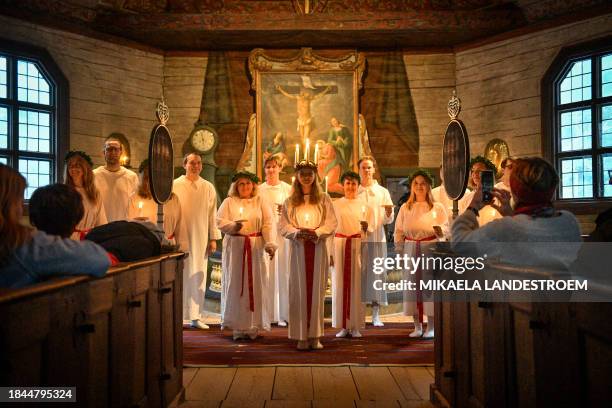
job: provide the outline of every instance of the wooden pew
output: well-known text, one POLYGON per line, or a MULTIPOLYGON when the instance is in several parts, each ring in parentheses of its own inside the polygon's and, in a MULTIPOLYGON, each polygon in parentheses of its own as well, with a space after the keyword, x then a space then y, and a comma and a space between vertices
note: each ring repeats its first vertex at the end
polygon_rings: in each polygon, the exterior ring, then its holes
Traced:
MULTIPOLYGON (((436 351, 435 382, 431 387, 431 400, 439 406, 466 407, 605 406, 609 405, 612 373, 612 325, 609 320, 612 315, 612 303, 542 302, 510 302, 502 303, 474 302, 435 302, 436 351)), ((542 279, 559 277, 563 272, 538 268, 513 267, 506 265, 496 265, 489 271, 498 273, 502 276, 523 279, 542 279)), ((596 287, 590 283, 589 287, 602 292, 602 297, 610 300, 612 289, 606 286, 596 287)))
POLYGON ((179 400, 183 393, 182 380, 182 253, 172 253, 138 262, 122 264, 110 269, 105 277, 98 279, 82 276, 59 278, 16 290, 0 290, 0 385, 5 386, 77 386, 77 403, 69 406, 100 407, 164 407, 179 400))

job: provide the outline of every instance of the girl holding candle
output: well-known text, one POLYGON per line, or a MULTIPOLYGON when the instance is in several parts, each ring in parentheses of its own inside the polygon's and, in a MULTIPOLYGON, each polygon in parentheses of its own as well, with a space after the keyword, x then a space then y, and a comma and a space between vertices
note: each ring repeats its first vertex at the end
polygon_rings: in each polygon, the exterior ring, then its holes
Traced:
POLYGON ((344 189, 344 197, 334 201, 333 205, 338 222, 334 240, 334 250, 333 254, 334 266, 332 274, 332 326, 342 330, 336 334, 336 337, 345 337, 349 334, 353 337, 362 337, 360 330, 365 327, 365 306, 362 302, 361 283, 362 285, 361 240, 367 234, 373 232, 373 210, 361 199, 357 198, 357 192, 361 182, 360 177, 356 172, 348 171, 342 175, 341 179, 344 189))
MULTIPOLYGON (((394 239, 396 251, 406 254, 412 257, 419 257, 424 252, 421 247, 425 242, 434 241, 436 237, 433 226, 444 224, 447 220, 447 215, 443 205, 434 201, 430 190, 434 180, 429 173, 423 170, 418 170, 410 176, 411 193, 408 201, 401 206, 395 225, 394 239)), ((414 318, 415 330, 408 336, 415 337, 433 338, 434 334, 433 302, 423 302, 422 292, 416 291, 417 301, 406 299, 406 292, 404 292, 404 314, 408 315, 412 314, 414 318), (423 315, 428 317, 427 332, 423 332, 423 315)), ((416 279, 417 285, 421 275, 421 270, 408 271, 407 279, 416 279)))
POLYGON ((268 295, 268 282, 264 260, 264 251, 272 258, 278 245, 274 242, 272 209, 258 193, 257 176, 248 172, 239 172, 233 177, 228 195, 219 208, 216 219, 217 226, 225 235, 223 241, 222 270, 223 289, 221 303, 222 323, 224 327, 233 329, 233 340, 245 338, 255 339, 258 335, 258 330, 270 330, 270 317, 265 300, 268 295))
POLYGON ((332 203, 328 195, 323 193, 317 181, 316 166, 314 162, 304 160, 296 165, 296 178, 291 195, 284 203, 279 224, 279 233, 290 241, 289 250, 289 268, 290 272, 289 283, 289 338, 298 340, 297 349, 323 349, 320 339, 323 335, 324 311, 324 299, 329 266, 329 258, 326 242, 336 229, 337 222, 332 203))
MULTIPOLYGON (((151 222, 157 224, 158 203, 153 199, 150 189, 149 180, 149 172, 148 159, 145 159, 140 165, 138 169, 139 182, 135 193, 131 195, 128 201, 128 218, 151 222)), ((180 250, 184 251, 188 251, 188 243, 185 225, 178 196, 172 193, 168 201, 164 204, 163 227, 166 238, 172 243, 179 246, 180 250)))
POLYGON ((90 157, 85 153, 81 151, 70 151, 65 158, 64 183, 73 187, 78 191, 81 196, 84 209, 84 214, 82 218, 75 228, 70 238, 74 240, 82 240, 90 229, 107 223, 107 219, 100 194, 94 182, 93 163, 90 157))

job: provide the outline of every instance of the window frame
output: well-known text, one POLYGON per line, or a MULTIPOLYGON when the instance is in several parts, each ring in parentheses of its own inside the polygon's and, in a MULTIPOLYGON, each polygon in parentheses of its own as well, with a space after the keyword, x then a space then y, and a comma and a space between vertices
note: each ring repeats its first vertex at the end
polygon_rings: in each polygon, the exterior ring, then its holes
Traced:
POLYGON ((8 118, 9 122, 9 149, 1 149, 8 153, 10 166, 18 171, 18 158, 24 158, 40 159, 45 158, 52 158, 50 183, 55 183, 61 181, 63 169, 63 159, 69 148, 70 143, 69 136, 69 87, 68 80, 47 50, 33 45, 0 38, 0 55, 8 57, 7 70, 7 98, 0 98, 0 105, 8 106, 10 110, 8 118), (17 59, 33 63, 34 62, 53 88, 50 97, 51 106, 43 111, 51 113, 51 131, 50 136, 51 142, 50 153, 32 152, 20 152, 18 148, 18 121, 19 109, 27 109, 41 112, 40 104, 23 101, 18 101, 16 93, 17 89, 17 59))
POLYGON ((555 207, 569 210, 577 214, 590 214, 597 213, 612 206, 612 197, 598 197, 601 193, 600 159, 603 154, 612 153, 612 147, 601 147, 599 138, 600 114, 600 107, 607 104, 612 104, 612 96, 601 97, 601 58, 596 58, 612 53, 612 35, 594 40, 562 48, 549 67, 541 81, 541 122, 542 126, 541 141, 543 156, 553 164, 561 177, 560 163, 562 159, 570 157, 581 157, 590 156, 592 160, 593 188, 594 198, 582 198, 560 199, 560 187, 556 190, 555 207), (561 113, 571 110, 588 107, 591 111, 591 131, 592 145, 591 149, 564 152, 560 152, 560 139, 559 130, 561 113), (567 73, 573 62, 591 57, 593 78, 590 100, 570 103, 563 105, 559 105, 560 97, 557 86, 567 73))

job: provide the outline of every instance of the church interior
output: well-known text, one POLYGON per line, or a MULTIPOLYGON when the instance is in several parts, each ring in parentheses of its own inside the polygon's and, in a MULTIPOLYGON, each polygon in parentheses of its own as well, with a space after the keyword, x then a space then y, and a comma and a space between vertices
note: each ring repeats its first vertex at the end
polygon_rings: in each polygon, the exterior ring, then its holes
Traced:
MULTIPOLYGON (((294 184, 299 161, 313 151, 321 185, 335 203, 343 194, 343 170, 359 171, 360 157, 374 157, 377 182, 388 190, 397 214, 416 169, 433 175, 433 188, 454 174, 446 157, 449 123, 461 121, 469 147, 466 160, 482 155, 500 177, 502 158, 540 157, 552 164, 559 177, 553 208, 574 214, 583 240, 609 221, 612 204, 612 3, 605 0, 0 0, 0 163, 17 170, 26 180, 22 222, 29 224, 29 200, 37 188, 63 181, 66 154, 71 151, 85 152, 95 167, 104 166, 106 141, 120 141, 120 165, 135 172, 153 153, 149 142, 161 123, 172 139, 164 167, 175 179, 190 172, 183 158, 195 153, 202 158, 200 176, 214 187, 217 209, 226 198, 237 173, 249 171, 264 180, 267 157, 279 156, 280 180, 294 184)), ((113 266, 103 279, 72 275, 17 289, 0 288, 0 386, 5 387, 76 387, 77 406, 148 407, 466 407, 609 406, 612 396, 612 282, 593 285, 603 301, 435 302, 435 338, 409 338, 415 321, 402 313, 402 294, 394 291, 379 308, 384 327, 373 327, 373 308, 368 305, 364 337, 338 340, 330 324, 333 305, 329 282, 323 307, 325 315, 324 350, 299 351, 287 336, 287 328, 276 324, 259 339, 234 341, 221 325, 224 266, 220 247, 208 259, 203 302, 208 330, 184 325, 182 290, 188 278, 182 268, 194 259, 178 251, 113 266)), ((499 266, 496 273, 537 279, 558 275, 551 268, 499 266)), ((393 243, 393 223, 383 233, 393 243)), ((387 281, 400 281, 401 275, 389 273, 387 281)), ((462 173, 462 195, 468 175, 462 173)))

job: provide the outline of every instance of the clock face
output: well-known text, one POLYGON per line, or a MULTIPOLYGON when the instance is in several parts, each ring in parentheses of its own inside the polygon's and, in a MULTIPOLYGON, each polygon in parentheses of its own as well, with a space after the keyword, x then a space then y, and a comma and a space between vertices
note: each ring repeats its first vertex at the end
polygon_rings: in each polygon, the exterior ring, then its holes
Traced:
POLYGON ((206 152, 211 149, 214 145, 215 141, 215 136, 210 130, 206 129, 199 129, 193 134, 191 142, 192 146, 196 149, 201 152, 206 152))

